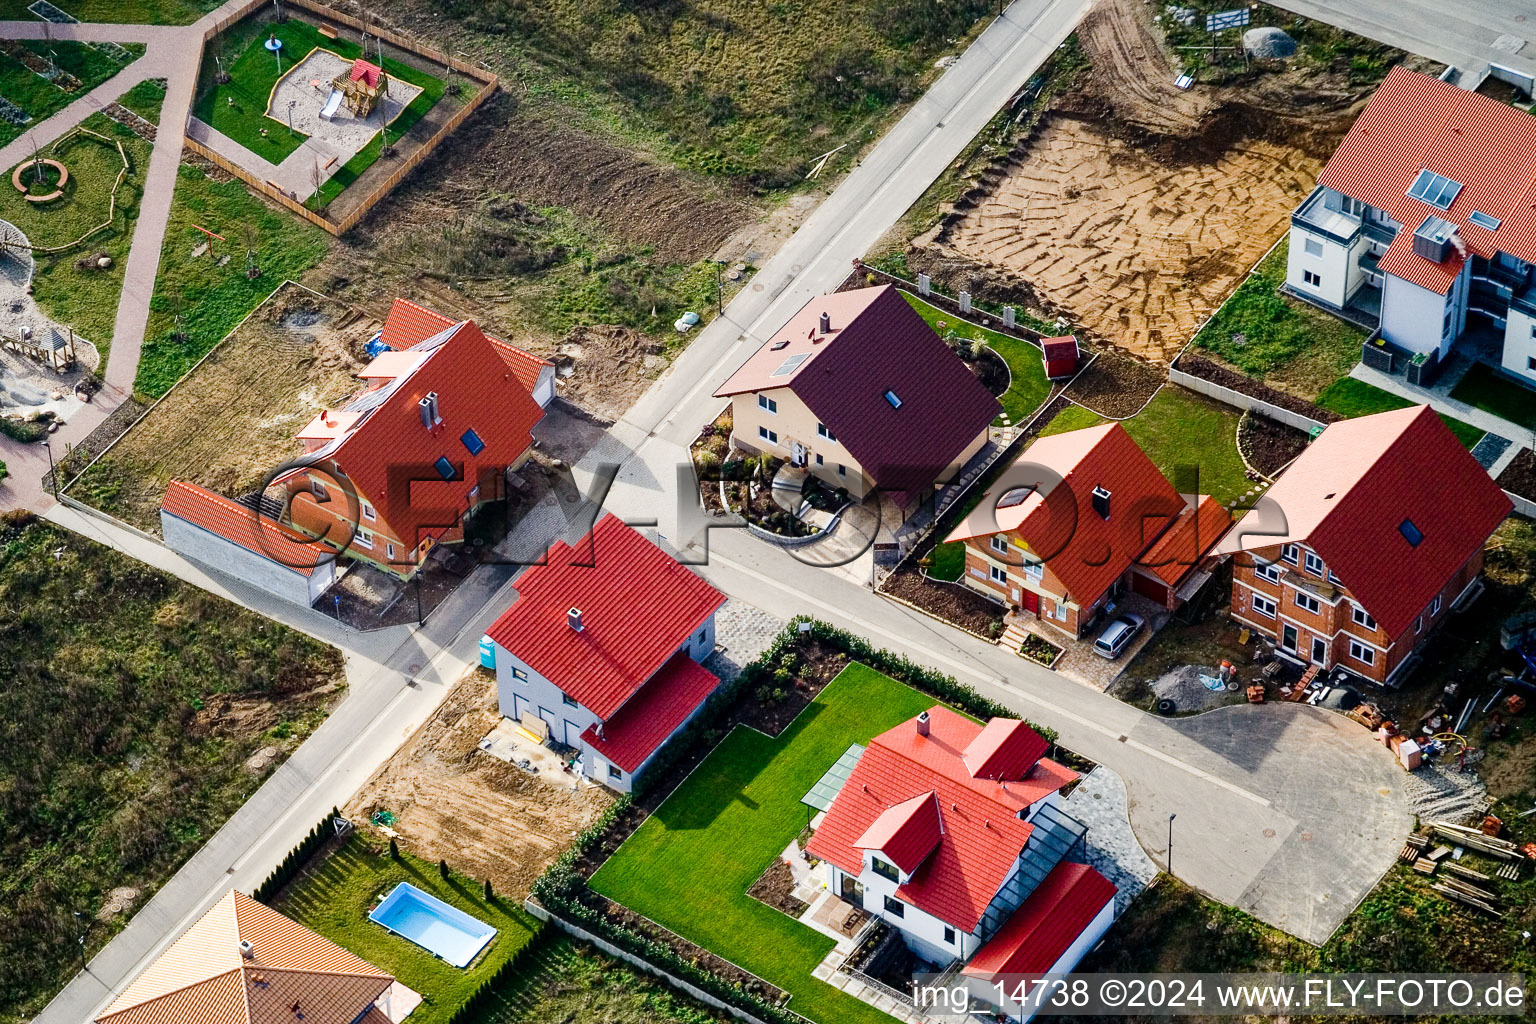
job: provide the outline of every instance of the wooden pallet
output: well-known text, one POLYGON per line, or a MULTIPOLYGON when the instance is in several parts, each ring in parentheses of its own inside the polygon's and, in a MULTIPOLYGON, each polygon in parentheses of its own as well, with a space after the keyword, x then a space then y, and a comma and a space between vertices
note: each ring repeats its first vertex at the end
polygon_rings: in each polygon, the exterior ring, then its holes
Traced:
POLYGON ((1412 834, 1407 837, 1403 850, 1400 855, 1400 860, 1405 863, 1413 863, 1428 846, 1428 837, 1420 834, 1412 834))

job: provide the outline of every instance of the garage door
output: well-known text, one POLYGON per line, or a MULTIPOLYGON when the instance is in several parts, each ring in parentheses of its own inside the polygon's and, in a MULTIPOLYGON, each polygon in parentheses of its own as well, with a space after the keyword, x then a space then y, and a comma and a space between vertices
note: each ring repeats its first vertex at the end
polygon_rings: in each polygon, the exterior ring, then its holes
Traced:
POLYGON ((1133 592, 1148 598, 1166 606, 1169 594, 1167 585, 1156 579, 1133 572, 1131 576, 1131 588, 1133 592))

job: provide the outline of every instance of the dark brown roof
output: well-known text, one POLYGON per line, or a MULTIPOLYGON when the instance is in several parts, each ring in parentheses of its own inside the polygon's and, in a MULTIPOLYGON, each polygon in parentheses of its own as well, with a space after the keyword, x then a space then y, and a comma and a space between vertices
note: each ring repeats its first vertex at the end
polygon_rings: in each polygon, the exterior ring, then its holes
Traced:
POLYGON ((904 505, 923 491, 996 417, 1002 407, 894 287, 886 285, 813 299, 719 388, 717 398, 784 387, 794 392, 844 445, 874 482, 904 505), (773 375, 790 357, 806 355, 793 372, 773 375), (818 323, 823 312, 830 316, 832 332, 821 336, 818 323), (887 391, 895 395, 900 407, 887 398, 887 391))

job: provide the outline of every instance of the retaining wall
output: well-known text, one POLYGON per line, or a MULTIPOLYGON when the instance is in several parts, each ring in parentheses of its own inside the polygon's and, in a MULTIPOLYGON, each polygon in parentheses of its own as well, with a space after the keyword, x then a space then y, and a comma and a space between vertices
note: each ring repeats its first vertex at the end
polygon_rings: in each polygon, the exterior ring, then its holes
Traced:
POLYGON ((1324 427, 1324 423, 1193 375, 1171 366, 1168 375, 1171 382, 1233 407, 1258 413, 1285 425, 1307 432, 1324 427))

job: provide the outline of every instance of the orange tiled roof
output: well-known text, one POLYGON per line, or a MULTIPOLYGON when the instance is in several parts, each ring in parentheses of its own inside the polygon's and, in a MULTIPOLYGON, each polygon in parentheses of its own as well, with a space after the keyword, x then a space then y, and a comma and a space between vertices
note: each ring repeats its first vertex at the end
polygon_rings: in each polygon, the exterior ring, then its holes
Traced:
POLYGON ((1139 565, 1170 586, 1176 586, 1220 540, 1232 524, 1231 513, 1211 495, 1197 495, 1193 504, 1187 504, 1177 519, 1147 550, 1138 560, 1139 565))
MULTIPOLYGON (((404 298, 397 297, 383 326, 380 341, 391 349, 404 350, 440 333, 458 322, 404 298)), ((551 362, 501 340, 486 336, 509 369, 526 388, 533 392, 545 367, 554 367, 551 362)))
POLYGON ((249 550, 272 559, 305 576, 311 576, 320 559, 329 557, 326 550, 310 543, 300 534, 256 513, 251 509, 206 489, 184 481, 171 480, 163 500, 162 510, 249 550))
POLYGON ((291 1024, 301 1012, 304 1024, 352 1024, 394 981, 393 977, 325 938, 233 889, 149 965, 97 1019, 100 1024, 291 1024), (242 955, 240 941, 251 943, 251 957, 242 955))

